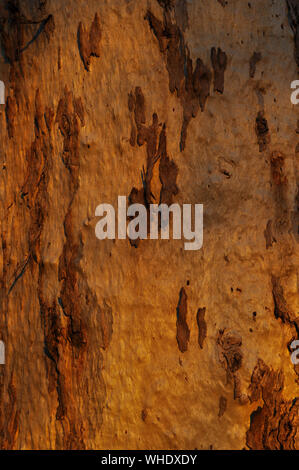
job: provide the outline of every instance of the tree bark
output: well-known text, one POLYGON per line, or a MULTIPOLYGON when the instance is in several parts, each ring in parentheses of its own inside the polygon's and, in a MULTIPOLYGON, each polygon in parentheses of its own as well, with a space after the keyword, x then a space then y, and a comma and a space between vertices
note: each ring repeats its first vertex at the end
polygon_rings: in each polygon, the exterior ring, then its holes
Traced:
POLYGON ((290 102, 291 82, 298 77, 297 24, 299 20, 299 7, 296 1, 180 0, 69 0, 0 0, 0 80, 5 84, 5 104, 0 105, 0 214, 1 218, 0 265, 0 339, 5 347, 5 364, 0 365, 0 449, 298 449, 299 366, 292 362, 293 342, 299 339, 298 251, 299 213, 298 108, 290 102), (99 240, 95 234, 97 205, 107 202, 117 208, 118 196, 126 196, 129 204, 138 202, 148 208, 151 203, 204 204, 203 248, 195 251, 184 250, 185 240, 99 240))

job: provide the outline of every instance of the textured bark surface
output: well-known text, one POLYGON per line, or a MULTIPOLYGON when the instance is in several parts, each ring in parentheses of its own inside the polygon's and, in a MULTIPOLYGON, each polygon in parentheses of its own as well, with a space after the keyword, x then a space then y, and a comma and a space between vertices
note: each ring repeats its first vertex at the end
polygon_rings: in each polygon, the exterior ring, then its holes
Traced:
POLYGON ((0 0, 0 78, 6 85, 6 105, 0 105, 0 302, 0 339, 5 343, 6 363, 0 366, 0 449, 299 449, 299 366, 292 365, 290 343, 299 337, 299 172, 298 111, 290 102, 290 83, 298 78, 298 44, 299 6, 297 0, 137 0, 69 0, 0 0), (204 203, 204 244, 200 251, 184 251, 184 240, 97 240, 95 209, 99 203, 117 204, 117 195, 126 195, 130 203, 204 203))

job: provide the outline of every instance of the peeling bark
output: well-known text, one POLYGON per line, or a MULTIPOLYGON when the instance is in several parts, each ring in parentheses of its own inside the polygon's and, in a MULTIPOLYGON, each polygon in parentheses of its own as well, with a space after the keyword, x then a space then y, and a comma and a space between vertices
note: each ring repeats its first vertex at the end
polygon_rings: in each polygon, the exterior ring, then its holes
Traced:
POLYGON ((261 400, 262 404, 251 414, 250 421, 250 427, 247 433, 247 446, 253 450, 290 450, 295 449, 295 440, 298 428, 299 406, 299 399, 287 400, 283 399, 284 379, 282 371, 275 371, 269 367, 261 360, 259 360, 254 370, 251 378, 250 393, 250 398, 252 403, 261 400))
POLYGON ((190 449, 298 449, 298 404, 299 365, 293 364, 294 341, 299 339, 298 300, 298 235, 299 193, 297 108, 287 98, 298 63, 298 1, 272 2, 251 2, 164 0, 89 2, 60 2, 56 0, 3 0, 0 4, 0 79, 5 85, 5 102, 0 109, 0 340, 5 346, 5 364, 0 363, 0 449, 190 449), (97 240, 95 210, 99 203, 113 204, 123 194, 129 194, 129 203, 152 204, 204 204, 204 243, 201 251, 184 251, 184 243, 176 240, 133 241, 134 250, 126 240, 97 240), (287 12, 292 30, 286 27, 287 12))

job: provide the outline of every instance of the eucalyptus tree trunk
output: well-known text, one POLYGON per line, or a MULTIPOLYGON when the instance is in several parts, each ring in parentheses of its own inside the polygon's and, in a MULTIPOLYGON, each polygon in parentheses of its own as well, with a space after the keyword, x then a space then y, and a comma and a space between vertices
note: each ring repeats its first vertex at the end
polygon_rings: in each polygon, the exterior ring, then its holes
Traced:
POLYGON ((298 108, 291 101, 291 82, 297 79, 299 6, 297 1, 181 0, 0 0, 1 82, 0 127, 0 213, 1 217, 0 312, 1 363, 0 368, 0 448, 11 449, 298 449, 299 368, 296 350, 299 328, 298 265, 299 217, 298 108), (203 247, 186 250, 186 239, 146 239, 98 239, 96 208, 104 202, 117 209, 118 196, 126 196, 127 204, 142 203, 148 215, 150 204, 204 204, 203 247))

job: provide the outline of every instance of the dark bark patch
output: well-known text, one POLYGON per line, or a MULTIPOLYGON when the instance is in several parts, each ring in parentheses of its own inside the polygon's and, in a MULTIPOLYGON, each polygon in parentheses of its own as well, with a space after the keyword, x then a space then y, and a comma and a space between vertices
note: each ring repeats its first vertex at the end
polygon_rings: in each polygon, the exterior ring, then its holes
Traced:
MULTIPOLYGON (((210 69, 204 64, 200 58, 197 59, 195 67, 189 53, 188 47, 185 43, 183 32, 176 21, 173 21, 168 8, 164 4, 160 4, 164 9, 163 21, 161 21, 154 16, 151 11, 148 11, 145 17, 158 42, 160 50, 164 57, 169 77, 169 90, 179 98, 183 108, 183 121, 181 131, 180 146, 180 150, 183 151, 185 147, 187 134, 187 129, 190 121, 197 116, 199 109, 204 110, 206 101, 210 93, 211 76, 212 76, 210 69)), ((226 55, 222 51, 217 54, 215 59, 216 75, 216 88, 223 91, 222 80, 226 63, 226 55)))
POLYGON ((239 399, 240 404, 245 404, 248 399, 246 394, 242 393, 241 381, 238 372, 242 366, 243 354, 241 350, 242 343, 242 339, 240 335, 236 332, 223 329, 225 330, 219 330, 219 333, 217 339, 218 354, 220 363, 226 371, 227 383, 233 382, 234 392, 234 399, 239 399))
MULTIPOLYGON (((111 308, 105 301, 103 306, 99 305, 95 294, 90 287, 81 266, 84 246, 81 230, 76 230, 75 217, 73 210, 73 202, 78 190, 80 181, 79 177, 80 165, 79 139, 81 129, 85 122, 85 116, 83 104, 81 98, 75 98, 66 86, 64 93, 58 105, 55 119, 63 139, 63 147, 62 160, 69 173, 69 203, 64 220, 64 227, 65 241, 59 261, 58 279, 60 283, 59 303, 64 325, 63 338, 58 347, 63 351, 64 360, 59 359, 57 366, 57 381, 59 385, 59 404, 57 409, 56 418, 61 421, 63 429, 63 440, 60 446, 69 449, 85 449, 85 437, 81 406, 87 406, 92 388, 81 388, 86 378, 84 365, 88 355, 89 348, 94 348, 96 343, 98 347, 106 350, 110 343, 113 331, 113 317, 111 308), (96 313, 100 327, 96 334, 90 320, 96 313), (82 396, 82 405, 78 403, 78 395, 82 396)), ((94 379, 94 385, 103 381, 100 370, 94 379)))
POLYGON ((298 0, 286 0, 287 5, 288 9, 288 17, 289 23, 293 32, 294 38, 294 56, 297 66, 299 66, 299 5, 298 0))
POLYGON ((256 66, 259 61, 261 61, 262 56, 260 52, 254 52, 250 59, 249 64, 249 76, 250 78, 254 78, 256 70, 256 66))
POLYGON ((27 18, 21 10, 19 2, 15 1, 6 1, 8 16, 0 18, 0 37, 5 59, 12 65, 20 60, 22 54, 32 43, 38 39, 40 35, 44 34, 49 41, 55 30, 55 23, 54 18, 51 14, 44 18, 36 20, 27 18), (32 36, 31 26, 37 25, 37 29, 32 36))
POLYGON ((216 91, 222 94, 224 91, 224 75, 227 65, 227 56, 225 52, 221 50, 221 48, 216 49, 214 46, 211 50, 211 60, 214 71, 214 91, 216 91))
POLYGON ((255 130, 258 139, 259 151, 262 152, 266 150, 270 141, 270 137, 267 119, 265 118, 264 113, 263 111, 259 111, 256 120, 255 130))
POLYGON ((182 353, 187 351, 188 347, 188 344, 190 336, 190 331, 187 322, 187 295, 185 289, 181 287, 177 309, 177 320, 176 324, 177 328, 177 333, 176 337, 179 349, 182 353))
POLYGON ((280 319, 281 319, 283 323, 288 323, 292 322, 292 313, 288 307, 285 299, 283 289, 280 283, 278 278, 274 276, 272 276, 272 289, 274 305, 274 312, 275 318, 280 319))
POLYGON ((185 31, 189 25, 189 21, 187 5, 187 1, 185 0, 176 0, 175 5, 175 15, 176 21, 178 25, 182 31, 185 31))
POLYGON ((205 307, 203 308, 199 308, 197 314, 198 335, 198 343, 201 349, 203 349, 203 345, 206 337, 207 335, 207 324, 205 320, 205 315, 206 309, 205 307))
POLYGON ((96 13, 92 24, 89 31, 85 29, 85 28, 82 22, 79 23, 78 30, 78 43, 80 55, 85 68, 88 72, 90 69, 91 57, 100 57, 101 50, 100 45, 102 35, 100 23, 99 18, 97 13, 96 13))
MULTIPOLYGON (((131 114, 131 129, 130 144, 133 146, 141 146, 146 145, 146 167, 141 170, 142 188, 133 187, 129 196, 129 203, 132 204, 136 203, 144 205, 149 213, 150 206, 155 200, 151 187, 154 169, 159 160, 159 177, 161 185, 159 203, 171 205, 173 201, 173 197, 179 192, 176 182, 178 174, 178 168, 174 161, 169 158, 167 151, 167 146, 166 125, 159 124, 157 113, 153 114, 151 124, 147 126, 145 115, 145 101, 144 96, 140 87, 136 87, 133 94, 132 90, 128 96, 128 108, 131 114)), ((130 244, 137 248, 141 240, 130 240, 130 244)), ((150 228, 150 218, 148 215, 148 232, 150 228)))
POLYGON ((273 234, 272 227, 272 220, 268 220, 266 228, 264 232, 264 236, 266 241, 266 249, 268 249, 274 245, 272 244, 277 242, 273 234))
POLYGON ((173 200, 173 196, 177 195, 179 191, 176 183, 178 174, 178 168, 174 161, 169 158, 167 154, 166 129, 165 124, 160 134, 158 153, 160 157, 159 172, 159 176, 161 184, 160 197, 160 204, 172 205, 173 200))
POLYGON ((275 185, 284 185, 287 183, 287 179, 285 175, 284 176, 284 171, 285 157, 279 152, 273 152, 271 156, 271 161, 270 159, 271 167, 271 171, 272 181, 273 181, 275 185))
POLYGON ((217 342, 219 349, 219 353, 220 361, 224 368, 227 370, 228 374, 232 374, 241 368, 242 364, 242 358, 243 356, 241 350, 242 343, 242 339, 240 335, 234 332, 227 330, 220 330, 218 335, 217 342))

